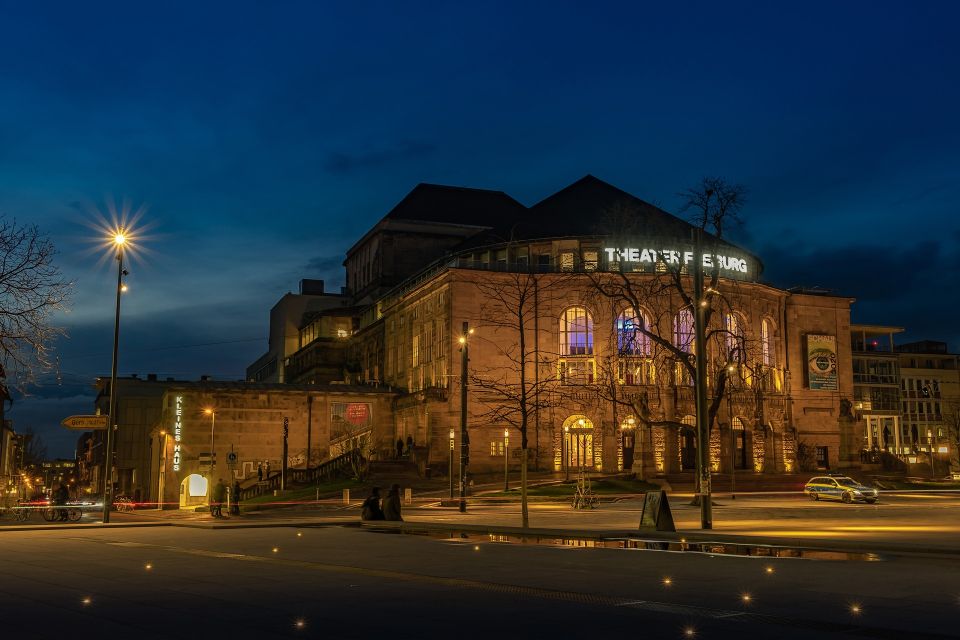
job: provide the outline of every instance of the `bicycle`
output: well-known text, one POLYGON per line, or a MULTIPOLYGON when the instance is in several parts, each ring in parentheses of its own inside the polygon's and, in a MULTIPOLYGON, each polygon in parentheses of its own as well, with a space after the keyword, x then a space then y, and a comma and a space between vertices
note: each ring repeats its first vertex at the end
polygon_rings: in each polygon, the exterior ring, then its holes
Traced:
POLYGON ((56 505, 46 507, 41 510, 42 517, 48 522, 52 522, 57 521, 64 522, 68 521, 73 522, 79 521, 82 517, 82 511, 77 505, 56 505))
POLYGON ((578 476, 577 481, 577 488, 572 501, 573 508, 578 509, 590 508, 591 509, 596 508, 599 504, 599 498, 592 490, 590 481, 582 471, 578 476))

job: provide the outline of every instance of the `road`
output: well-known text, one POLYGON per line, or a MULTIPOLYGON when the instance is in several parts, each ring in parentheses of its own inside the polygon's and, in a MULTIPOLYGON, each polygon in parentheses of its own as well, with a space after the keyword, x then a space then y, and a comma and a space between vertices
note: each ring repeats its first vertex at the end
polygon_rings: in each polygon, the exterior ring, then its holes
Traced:
MULTIPOLYGON (((786 538, 823 544, 838 542, 849 544, 863 543, 866 547, 891 544, 912 545, 919 549, 960 552, 960 497, 956 494, 903 493, 884 495, 877 505, 813 502, 799 496, 768 496, 760 494, 741 496, 734 500, 720 496, 714 509, 714 533, 729 535, 786 538)), ((574 511, 567 503, 531 503, 531 527, 573 531, 636 530, 642 502, 634 498, 613 502, 604 502, 595 510, 574 511)), ((499 504, 471 498, 467 514, 429 504, 405 509, 404 516, 408 522, 520 526, 520 512, 518 503, 499 504)), ((353 522, 359 517, 358 502, 348 509, 334 503, 255 512, 241 517, 240 522, 280 520, 308 521, 316 516, 353 522)), ((132 513, 113 513, 112 522, 155 522, 159 520, 211 520, 208 514, 190 512, 145 510, 132 513)), ((699 531, 699 508, 689 505, 689 497, 673 495, 670 500, 678 530, 690 533, 699 531)), ((36 513, 27 523, 16 523, 8 518, 0 522, 5 527, 46 525, 36 513)), ((84 515, 82 523, 99 522, 99 512, 91 511, 84 515)))
POLYGON ((514 638, 632 636, 651 638, 923 638, 957 637, 960 614, 960 560, 889 556, 870 562, 730 557, 707 554, 605 549, 559 545, 507 544, 486 536, 465 539, 378 533, 337 526, 222 529, 159 527, 7 531, 0 535, 0 598, 5 637, 60 638, 65 636, 146 639, 196 637, 267 638, 514 638))

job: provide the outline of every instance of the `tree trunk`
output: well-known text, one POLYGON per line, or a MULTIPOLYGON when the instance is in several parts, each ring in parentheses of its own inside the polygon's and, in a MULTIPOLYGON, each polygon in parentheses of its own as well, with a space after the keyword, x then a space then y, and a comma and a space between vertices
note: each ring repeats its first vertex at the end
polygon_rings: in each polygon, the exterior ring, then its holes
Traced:
POLYGON ((528 495, 527 477, 528 465, 528 450, 525 446, 522 448, 521 465, 521 500, 522 528, 526 529, 529 528, 528 495))

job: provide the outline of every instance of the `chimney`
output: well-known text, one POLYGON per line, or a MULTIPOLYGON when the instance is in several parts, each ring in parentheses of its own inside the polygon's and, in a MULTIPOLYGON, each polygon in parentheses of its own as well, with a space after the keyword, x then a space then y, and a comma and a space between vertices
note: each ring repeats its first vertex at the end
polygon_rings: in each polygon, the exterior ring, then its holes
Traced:
POLYGON ((324 280, 316 279, 301 279, 300 284, 300 295, 324 295, 324 280))

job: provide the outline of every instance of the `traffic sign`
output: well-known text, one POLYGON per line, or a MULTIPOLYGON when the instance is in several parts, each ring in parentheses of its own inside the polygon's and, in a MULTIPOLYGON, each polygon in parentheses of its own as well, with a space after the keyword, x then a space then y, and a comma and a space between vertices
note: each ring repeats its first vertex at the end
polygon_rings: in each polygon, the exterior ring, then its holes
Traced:
POLYGON ((108 423, 108 415, 74 415, 64 419, 61 423, 66 429, 83 431, 92 430, 106 430, 108 423))

